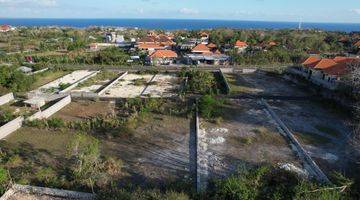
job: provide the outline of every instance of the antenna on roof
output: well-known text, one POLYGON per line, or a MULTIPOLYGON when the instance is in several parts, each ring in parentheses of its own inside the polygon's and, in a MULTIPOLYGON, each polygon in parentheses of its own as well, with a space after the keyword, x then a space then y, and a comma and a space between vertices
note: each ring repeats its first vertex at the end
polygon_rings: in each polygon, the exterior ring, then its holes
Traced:
POLYGON ((302 28, 302 18, 300 18, 299 25, 298 24, 298 29, 301 30, 302 28))

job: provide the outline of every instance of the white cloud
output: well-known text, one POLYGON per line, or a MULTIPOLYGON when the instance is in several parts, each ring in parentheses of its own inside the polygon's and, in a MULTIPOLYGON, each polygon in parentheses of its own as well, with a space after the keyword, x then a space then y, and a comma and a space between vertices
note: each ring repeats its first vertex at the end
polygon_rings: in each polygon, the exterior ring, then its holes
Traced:
POLYGON ((0 7, 22 7, 22 8, 26 7, 30 8, 37 7, 52 7, 57 6, 57 1, 55 0, 0 0, 0 7))
POLYGON ((360 8, 356 8, 358 9, 352 9, 351 11, 359 15, 360 15, 360 8))
POLYGON ((182 14, 190 15, 194 15, 199 14, 199 11, 194 9, 187 8, 183 8, 178 11, 182 14))

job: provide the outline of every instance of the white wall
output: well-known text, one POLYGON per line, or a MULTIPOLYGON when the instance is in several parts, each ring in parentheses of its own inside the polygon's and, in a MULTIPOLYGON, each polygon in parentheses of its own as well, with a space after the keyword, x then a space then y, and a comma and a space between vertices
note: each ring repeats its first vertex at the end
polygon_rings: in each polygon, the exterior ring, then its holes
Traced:
POLYGON ((9 94, 4 95, 0 97, 0 106, 10 102, 10 101, 14 100, 14 96, 13 93, 9 93, 9 94))
POLYGON ((50 107, 43 111, 40 111, 36 113, 27 119, 30 120, 41 119, 45 119, 50 117, 57 112, 63 108, 67 105, 71 103, 71 97, 69 94, 68 96, 62 99, 61 100, 50 107))
POLYGON ((21 128, 22 124, 24 120, 24 118, 23 117, 19 117, 15 119, 0 127, 0 139, 4 139, 7 136, 20 128, 21 128))

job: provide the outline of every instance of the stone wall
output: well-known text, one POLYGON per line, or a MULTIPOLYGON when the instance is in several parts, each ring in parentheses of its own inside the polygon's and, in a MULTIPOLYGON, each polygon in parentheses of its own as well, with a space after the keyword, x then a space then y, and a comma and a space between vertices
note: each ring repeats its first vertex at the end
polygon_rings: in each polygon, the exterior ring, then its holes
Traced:
POLYGON ((327 177, 320 168, 312 159, 310 155, 306 152, 287 126, 282 122, 282 121, 275 113, 266 101, 262 99, 262 103, 263 103, 270 114, 271 116, 276 122, 286 135, 290 142, 296 149, 296 150, 299 155, 298 155, 302 161, 308 165, 311 169, 310 173, 312 174, 314 178, 321 182, 326 183, 330 183, 329 179, 327 177))
POLYGON ((71 103, 71 96, 69 95, 67 96, 56 103, 50 107, 43 111, 40 111, 36 113, 30 117, 29 116, 28 120, 43 119, 49 118, 51 116, 63 108, 67 105, 71 103))
POLYGON ((0 139, 4 139, 6 137, 10 134, 17 130, 21 127, 24 120, 24 118, 23 117, 19 117, 15 119, 0 127, 0 139))
POLYGON ((0 106, 10 102, 10 101, 14 100, 14 96, 13 93, 9 93, 9 94, 4 95, 0 97, 0 106))

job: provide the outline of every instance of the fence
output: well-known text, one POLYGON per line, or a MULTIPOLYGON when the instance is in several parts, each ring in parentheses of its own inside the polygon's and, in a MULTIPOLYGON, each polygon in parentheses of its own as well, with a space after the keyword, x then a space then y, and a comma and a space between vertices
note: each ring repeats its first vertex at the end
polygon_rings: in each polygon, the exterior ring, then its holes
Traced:
POLYGON ((0 97, 0 106, 5 104, 13 100, 14 100, 14 96, 13 93, 9 93, 9 94, 4 95, 0 97))
POLYGON ((309 154, 305 151, 301 145, 288 128, 282 121, 275 113, 269 105, 263 98, 261 101, 274 119, 280 127, 285 133, 292 144, 294 145, 298 152, 301 159, 307 163, 310 166, 313 173, 314 178, 321 182, 326 183, 330 183, 329 179, 327 177, 319 167, 312 159, 309 154))
POLYGON ((121 75, 116 79, 113 81, 99 92, 98 93, 99 97, 101 95, 107 90, 111 87, 117 82, 128 74, 128 71, 127 71, 121 75))
POLYGON ((23 117, 19 117, 15 119, 0 127, 0 139, 4 139, 6 137, 10 134, 17 130, 21 127, 24 120, 24 118, 23 117))
POLYGON ((71 103, 71 97, 69 94, 68 96, 62 99, 61 100, 50 107, 43 111, 40 111, 36 113, 30 117, 29 116, 28 120, 43 119, 49 118, 51 116, 57 112, 70 103, 71 103))

